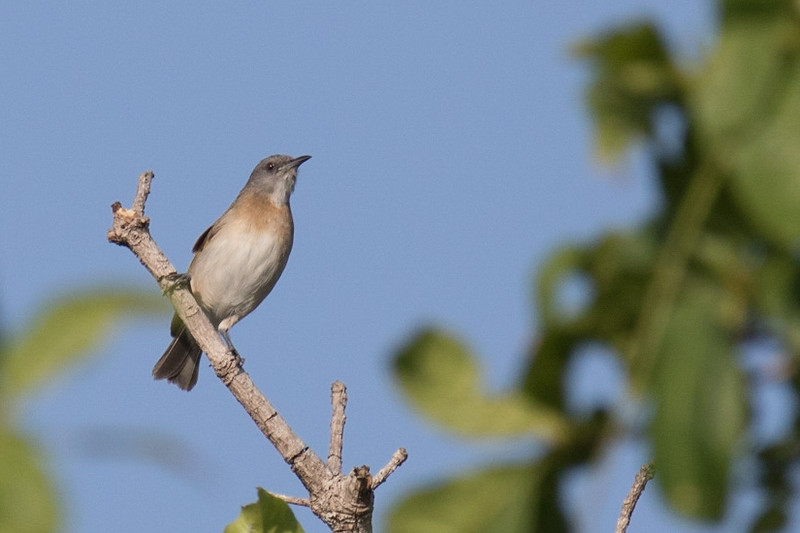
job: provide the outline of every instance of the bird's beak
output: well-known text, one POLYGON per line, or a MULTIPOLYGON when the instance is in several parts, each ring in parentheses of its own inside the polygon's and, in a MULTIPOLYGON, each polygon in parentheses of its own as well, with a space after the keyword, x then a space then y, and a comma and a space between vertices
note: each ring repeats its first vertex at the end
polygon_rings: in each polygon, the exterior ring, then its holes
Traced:
POLYGON ((311 158, 311 156, 309 155, 305 155, 293 159, 286 163, 285 167, 288 168, 296 168, 300 166, 300 165, 311 158))

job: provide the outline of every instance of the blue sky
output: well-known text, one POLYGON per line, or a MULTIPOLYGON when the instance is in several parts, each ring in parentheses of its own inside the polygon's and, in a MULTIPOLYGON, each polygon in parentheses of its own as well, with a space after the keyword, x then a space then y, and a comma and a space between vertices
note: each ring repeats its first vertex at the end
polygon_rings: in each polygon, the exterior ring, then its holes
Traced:
MULTIPOLYGON (((326 450, 330 383, 341 378, 351 393, 343 464, 381 466, 398 446, 409 448, 410 460, 378 492, 377 520, 404 491, 476 464, 527 455, 531 443, 466 443, 440 431, 410 411, 391 382, 388 365, 393 350, 421 325, 435 323, 462 334, 480 356, 492 388, 500 389, 513 381, 536 320, 530 301, 532 273, 553 248, 635 223, 652 210, 656 201, 645 160, 635 155, 615 170, 603 169, 593 160, 590 128, 581 96, 589 72, 569 56, 569 44, 616 23, 650 15, 662 23, 676 49, 689 56, 710 43, 713 15, 709 2, 610 1, 606 2, 251 2, 7 2, 0 10, 0 160, 4 173, 0 305, 5 326, 16 327, 53 295, 101 282, 157 289, 132 254, 105 242, 112 201, 130 203, 140 171, 154 169, 156 177, 148 207, 153 235, 179 269, 186 269, 193 241, 226 208, 259 160, 273 153, 314 156, 301 169, 293 202, 296 227, 295 246, 286 271, 266 303, 231 331, 251 375, 297 431, 319 452, 326 450)), ((134 531, 220 531, 255 494, 255 486, 301 496, 301 486, 206 366, 190 395, 151 379, 150 369, 168 342, 168 316, 123 327, 103 355, 52 384, 26 411, 26 428, 41 439, 65 499, 67 532, 134 531), (85 439, 117 434, 156 434, 184 444, 193 470, 172 471, 125 454, 90 454, 85 439)), ((567 495, 581 532, 609 531, 645 451, 626 445, 609 454, 590 476, 577 476, 567 495)), ((643 502, 634 519, 647 531, 712 531, 669 518, 653 499, 643 502)), ((307 531, 325 531, 308 513, 299 513, 307 531)))

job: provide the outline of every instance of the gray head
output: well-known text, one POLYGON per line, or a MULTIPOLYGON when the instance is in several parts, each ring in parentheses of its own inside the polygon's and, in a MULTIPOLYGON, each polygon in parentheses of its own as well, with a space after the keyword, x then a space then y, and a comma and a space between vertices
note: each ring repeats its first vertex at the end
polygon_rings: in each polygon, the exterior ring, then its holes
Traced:
POLYGON ((290 196, 294 189, 298 166, 312 157, 307 155, 294 158, 287 155, 272 155, 258 163, 252 172, 243 191, 253 192, 270 196, 272 201, 278 204, 287 204, 290 196))

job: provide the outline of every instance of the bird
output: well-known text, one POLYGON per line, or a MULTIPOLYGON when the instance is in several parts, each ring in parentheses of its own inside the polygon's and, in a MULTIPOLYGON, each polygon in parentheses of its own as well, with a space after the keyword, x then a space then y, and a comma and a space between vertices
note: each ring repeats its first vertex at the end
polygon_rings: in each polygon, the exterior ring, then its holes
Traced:
MULTIPOLYGON (((290 197, 295 187, 298 167, 312 156, 272 155, 258 162, 245 185, 228 208, 197 240, 192 249, 194 254, 184 279, 188 279, 189 288, 200 306, 232 352, 237 354, 229 336, 229 329, 256 308, 271 292, 286 266, 293 244, 294 227, 290 204, 290 197)), ((187 392, 196 385, 202 351, 179 317, 174 314, 170 330, 173 340, 153 368, 152 373, 155 379, 166 379, 187 392)))

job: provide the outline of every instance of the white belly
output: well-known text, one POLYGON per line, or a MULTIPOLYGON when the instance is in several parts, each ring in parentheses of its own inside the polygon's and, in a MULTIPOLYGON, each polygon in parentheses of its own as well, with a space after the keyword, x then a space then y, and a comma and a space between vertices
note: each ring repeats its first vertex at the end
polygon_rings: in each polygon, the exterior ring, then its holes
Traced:
POLYGON ((287 262, 292 243, 291 235, 284 239, 277 238, 273 232, 255 231, 238 227, 235 232, 230 224, 215 234, 195 256, 188 270, 191 277, 191 288, 215 326, 223 325, 226 330, 257 307, 270 292, 280 276, 287 262))

